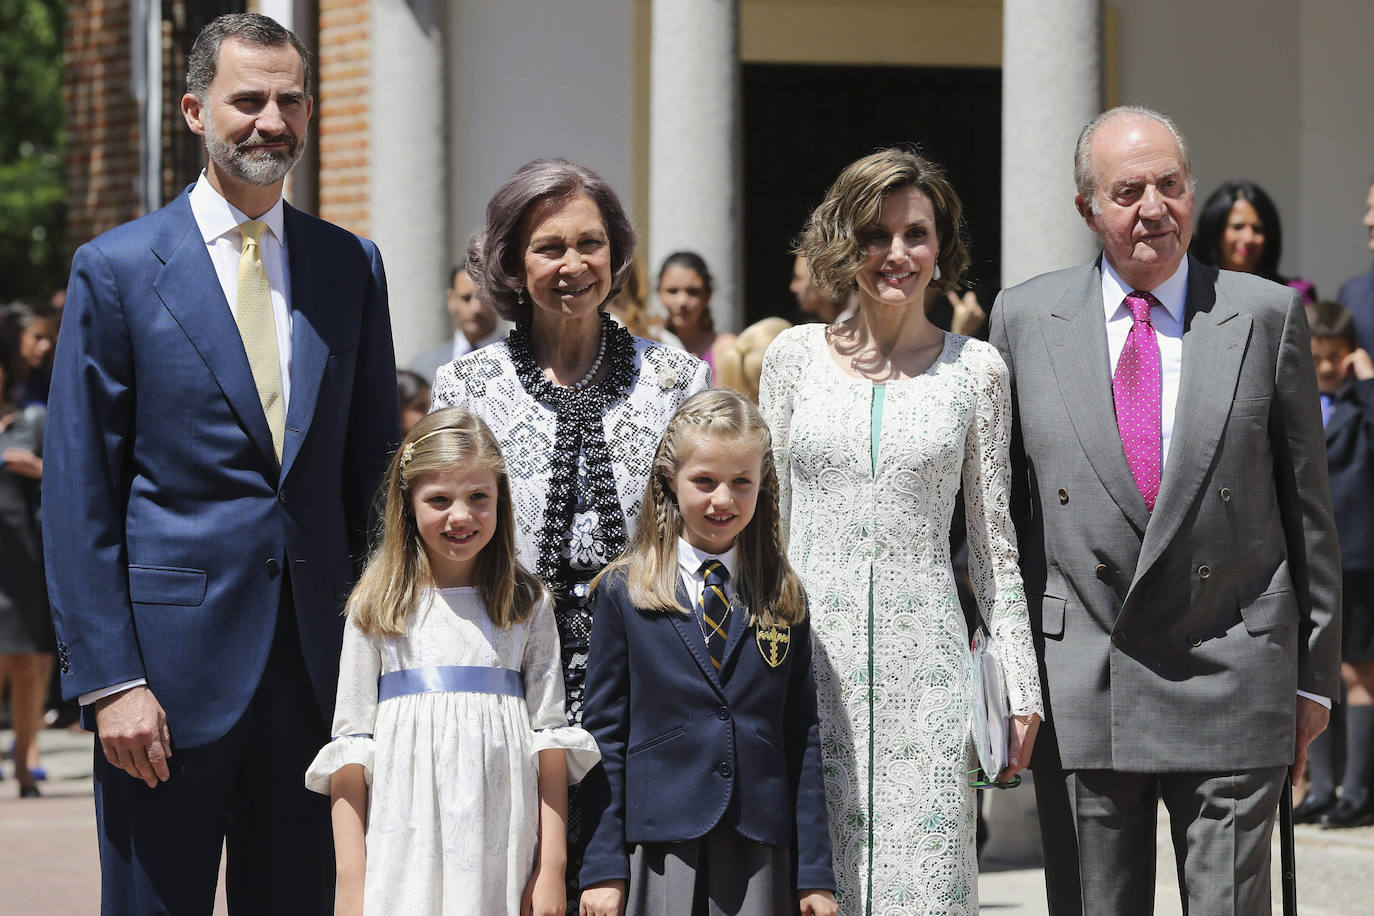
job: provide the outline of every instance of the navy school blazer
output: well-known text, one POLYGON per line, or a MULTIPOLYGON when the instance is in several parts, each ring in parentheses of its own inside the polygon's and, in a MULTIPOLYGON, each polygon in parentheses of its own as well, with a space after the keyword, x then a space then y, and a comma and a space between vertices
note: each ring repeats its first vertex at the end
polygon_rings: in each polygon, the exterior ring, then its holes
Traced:
POLYGON ((1343 570, 1365 572, 1374 571, 1374 380, 1357 380, 1336 399, 1325 427, 1329 479, 1343 570))
MULTIPOLYGON (((609 575, 597 588, 587 670, 583 725, 596 738, 603 760, 582 782, 584 831, 589 840, 579 878, 583 887, 629 877, 628 845, 679 842, 704 836, 723 821, 749 840, 794 849, 798 889, 834 889, 808 620, 791 626, 774 656, 771 643, 747 622, 748 610, 735 600, 721 672, 714 670, 696 619, 690 614, 641 611, 629 601, 624 570, 609 575)), ((678 600, 686 606, 686 591, 679 585, 678 600)))

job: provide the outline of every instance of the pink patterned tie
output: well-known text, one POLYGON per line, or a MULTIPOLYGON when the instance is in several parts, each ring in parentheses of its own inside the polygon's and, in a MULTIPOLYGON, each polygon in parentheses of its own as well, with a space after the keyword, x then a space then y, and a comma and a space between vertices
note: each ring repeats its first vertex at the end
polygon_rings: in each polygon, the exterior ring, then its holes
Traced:
POLYGON ((1134 291, 1124 299, 1133 316, 1133 324, 1119 358, 1113 382, 1114 401, 1124 453, 1133 476, 1149 511, 1153 511, 1161 480, 1161 414, 1162 374, 1160 349, 1150 316, 1151 306, 1159 303, 1150 292, 1134 291))

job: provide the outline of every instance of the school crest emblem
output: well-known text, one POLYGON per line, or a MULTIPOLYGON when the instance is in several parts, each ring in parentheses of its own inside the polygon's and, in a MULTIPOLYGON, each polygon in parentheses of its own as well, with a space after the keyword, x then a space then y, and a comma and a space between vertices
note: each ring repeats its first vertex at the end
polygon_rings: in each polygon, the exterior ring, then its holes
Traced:
POLYGON ((790 643, 790 626, 785 625, 779 626, 757 626, 756 631, 756 643, 763 659, 770 667, 775 668, 782 664, 786 657, 790 643))

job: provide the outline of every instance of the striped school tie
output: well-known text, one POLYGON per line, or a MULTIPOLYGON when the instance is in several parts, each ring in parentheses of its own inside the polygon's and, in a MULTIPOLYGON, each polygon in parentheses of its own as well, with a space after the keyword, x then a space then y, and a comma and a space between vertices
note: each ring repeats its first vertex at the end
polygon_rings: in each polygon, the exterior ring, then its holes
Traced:
POLYGON ((705 586, 696 608, 697 621, 701 629, 711 661, 716 669, 720 669, 725 653, 727 638, 727 623, 731 609, 723 588, 729 576, 728 570, 717 560, 712 559, 703 563, 699 570, 704 580, 705 586))

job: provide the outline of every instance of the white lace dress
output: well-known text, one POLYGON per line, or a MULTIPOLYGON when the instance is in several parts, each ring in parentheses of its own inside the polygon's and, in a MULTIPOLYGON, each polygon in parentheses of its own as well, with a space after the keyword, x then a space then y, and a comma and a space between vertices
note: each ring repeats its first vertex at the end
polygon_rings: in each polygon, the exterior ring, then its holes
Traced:
POLYGON ((328 795, 331 774, 346 764, 363 764, 370 787, 366 832, 365 914, 431 914, 516 913, 535 861, 538 831, 538 752, 545 749, 565 749, 570 782, 579 780, 600 758, 591 734, 565 724, 562 673, 551 603, 545 598, 528 621, 501 630, 492 624, 476 588, 455 588, 427 591, 402 637, 367 636, 350 622, 345 630, 331 743, 322 748, 306 774, 307 788, 328 795), (518 671, 525 696, 450 690, 409 693, 378 701, 379 677, 401 671, 432 670, 445 665, 518 671))
POLYGON ((1041 712, 1040 688, 1009 508, 1009 445, 1011 418, 1008 372, 994 347, 951 333, 931 368, 918 377, 879 385, 849 375, 830 357, 823 325, 811 324, 783 332, 766 352, 760 401, 772 432, 792 561, 808 592, 815 644, 815 664, 829 823, 842 914, 974 914, 978 911, 974 791, 968 785, 974 763, 968 732, 971 680, 968 630, 959 603, 949 555, 950 521, 961 480, 965 489, 970 574, 981 611, 1001 648, 1014 712, 1041 712))

